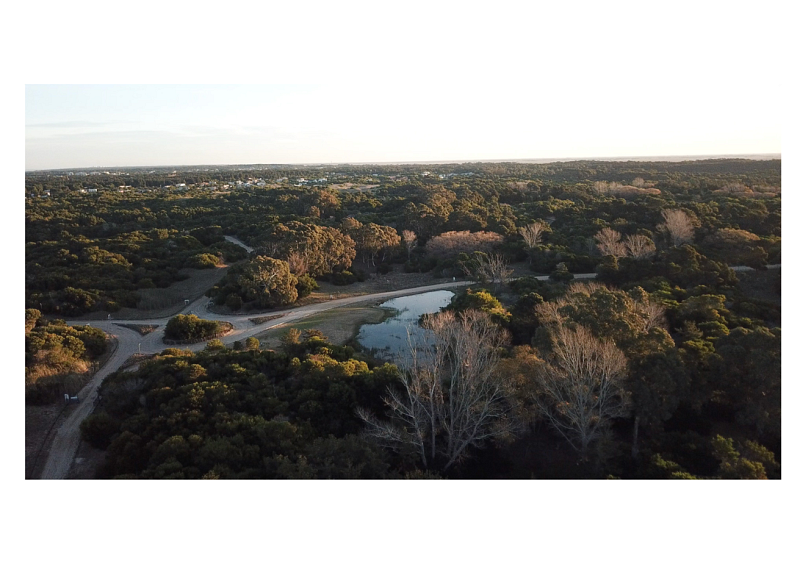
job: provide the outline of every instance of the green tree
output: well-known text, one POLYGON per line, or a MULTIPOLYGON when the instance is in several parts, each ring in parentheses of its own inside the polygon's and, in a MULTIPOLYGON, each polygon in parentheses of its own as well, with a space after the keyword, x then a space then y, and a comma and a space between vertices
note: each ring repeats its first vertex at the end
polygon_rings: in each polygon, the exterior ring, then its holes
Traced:
POLYGON ((294 303, 298 296, 297 287, 298 280, 290 271, 288 264, 284 261, 264 256, 257 256, 246 264, 238 281, 245 296, 245 301, 254 301, 258 307, 269 308, 294 303))

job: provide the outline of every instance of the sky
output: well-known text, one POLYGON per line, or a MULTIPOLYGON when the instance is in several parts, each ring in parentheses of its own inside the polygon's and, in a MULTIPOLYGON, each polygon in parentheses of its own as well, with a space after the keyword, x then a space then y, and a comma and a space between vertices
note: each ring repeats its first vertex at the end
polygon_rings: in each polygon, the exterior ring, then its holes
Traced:
POLYGON ((667 4, 627 0, 540 2, 494 0, 491 5, 443 0, 407 0, 401 7, 359 0, 272 2, 262 17, 243 17, 236 0, 228 9, 194 13, 154 0, 141 0, 142 10, 121 10, 116 16, 56 7, 37 20, 37 38, 9 60, 9 75, 18 72, 24 83, 25 169, 166 165, 496 160, 605 157, 780 154, 788 93, 784 4, 776 0, 749 2, 674 0, 667 4), (81 33, 67 33, 64 24, 76 17, 81 33))
POLYGON ((27 85, 25 91, 25 170, 90 167, 265 163, 320 163, 574 158, 581 157, 679 156, 781 153, 779 107, 769 104, 767 90, 710 83, 701 89, 686 89, 677 81, 653 87, 584 84, 579 78, 562 75, 560 86, 507 85, 493 81, 466 84, 443 82, 423 87, 372 84, 313 85, 27 85))

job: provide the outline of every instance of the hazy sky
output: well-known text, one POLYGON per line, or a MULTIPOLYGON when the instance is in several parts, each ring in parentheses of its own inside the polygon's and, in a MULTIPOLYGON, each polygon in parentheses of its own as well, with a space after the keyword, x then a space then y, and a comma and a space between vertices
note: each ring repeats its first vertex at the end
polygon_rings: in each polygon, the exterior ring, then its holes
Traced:
POLYGON ((777 109, 765 105, 748 91, 719 93, 714 89, 693 91, 623 88, 538 91, 495 86, 486 88, 433 86, 422 88, 377 87, 168 85, 30 85, 26 87, 26 169, 104 166, 210 164, 455 160, 732 154, 780 152, 780 124, 777 109))

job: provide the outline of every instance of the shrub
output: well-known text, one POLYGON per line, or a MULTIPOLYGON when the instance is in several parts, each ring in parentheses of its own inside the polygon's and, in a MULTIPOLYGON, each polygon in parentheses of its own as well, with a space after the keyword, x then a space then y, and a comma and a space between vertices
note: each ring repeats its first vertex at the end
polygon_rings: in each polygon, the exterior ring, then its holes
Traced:
POLYGON ((566 264, 562 262, 557 265, 555 270, 550 274, 550 280, 561 282, 566 282, 575 278, 568 270, 566 264))
POLYGON ((341 272, 331 274, 330 278, 330 282, 335 285, 349 285, 359 281, 365 281, 367 275, 361 270, 356 270, 355 273, 346 270, 341 272))
POLYGON ((242 300, 240 296, 235 293, 231 293, 233 294, 228 295, 225 301, 225 305, 229 308, 234 311, 241 309, 242 305, 242 300))
POLYGON ((311 294, 315 290, 319 289, 319 285, 315 279, 308 275, 298 276, 298 281, 296 287, 298 293, 298 297, 302 298, 307 296, 311 294))
POLYGON ((172 340, 192 340, 199 341, 222 331, 222 326, 219 321, 204 320, 194 315, 178 315, 169 320, 165 328, 165 333, 164 338, 172 340))
POLYGON ((200 269, 215 268, 219 262, 219 258, 214 255, 206 253, 200 253, 202 254, 197 254, 191 257, 188 262, 189 267, 200 269))
POLYGON ((89 416, 81 423, 80 427, 82 439, 94 447, 99 449, 104 450, 108 447, 113 437, 119 430, 119 423, 106 412, 99 412, 89 416))
POLYGON ((206 350, 213 351, 225 350, 225 346, 220 339, 211 339, 206 345, 206 350))

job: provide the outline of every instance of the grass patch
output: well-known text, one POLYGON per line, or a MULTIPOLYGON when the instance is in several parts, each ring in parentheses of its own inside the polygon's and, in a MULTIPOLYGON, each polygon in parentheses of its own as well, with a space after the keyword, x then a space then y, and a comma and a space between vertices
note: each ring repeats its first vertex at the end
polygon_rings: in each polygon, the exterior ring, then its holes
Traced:
POLYGON ((343 345, 354 339, 362 325, 379 323, 392 315, 392 310, 380 308, 373 306, 363 306, 359 307, 345 307, 332 309, 309 317, 297 322, 276 326, 255 336, 266 348, 274 348, 280 345, 280 337, 290 328, 296 328, 300 330, 315 329, 320 331, 332 344, 343 345))

